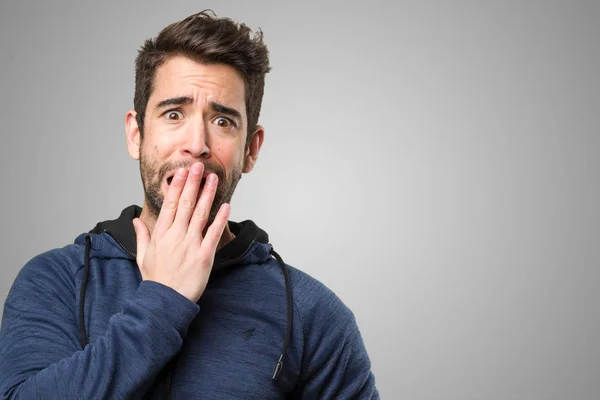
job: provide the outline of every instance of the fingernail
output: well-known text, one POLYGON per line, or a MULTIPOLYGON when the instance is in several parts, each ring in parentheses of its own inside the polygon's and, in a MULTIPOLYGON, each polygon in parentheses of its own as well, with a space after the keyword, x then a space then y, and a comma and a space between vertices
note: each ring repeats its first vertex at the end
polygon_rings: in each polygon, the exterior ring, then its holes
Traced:
POLYGON ((202 166, 200 163, 195 163, 197 164, 192 165, 191 170, 194 174, 199 174, 201 172, 202 166))

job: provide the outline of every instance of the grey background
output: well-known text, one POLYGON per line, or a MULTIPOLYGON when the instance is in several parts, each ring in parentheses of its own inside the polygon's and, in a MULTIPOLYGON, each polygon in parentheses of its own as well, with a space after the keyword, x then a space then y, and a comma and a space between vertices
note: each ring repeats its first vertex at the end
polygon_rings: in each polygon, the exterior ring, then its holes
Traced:
POLYGON ((166 25, 207 7, 264 31, 274 69, 268 76, 261 120, 267 133, 257 168, 242 179, 232 203, 232 220, 251 218, 268 231, 275 246, 287 262, 323 281, 354 311, 371 358, 378 388, 385 399, 597 399, 600 395, 599 223, 600 3, 591 1, 423 2, 231 2, 51 2, 3 1, 0 7, 0 158, 2 239, 1 304, 22 264, 40 252, 71 243, 77 234, 92 228, 97 221, 116 217, 124 206, 143 201, 138 165, 127 156, 123 117, 133 102, 134 57, 141 43, 166 25))

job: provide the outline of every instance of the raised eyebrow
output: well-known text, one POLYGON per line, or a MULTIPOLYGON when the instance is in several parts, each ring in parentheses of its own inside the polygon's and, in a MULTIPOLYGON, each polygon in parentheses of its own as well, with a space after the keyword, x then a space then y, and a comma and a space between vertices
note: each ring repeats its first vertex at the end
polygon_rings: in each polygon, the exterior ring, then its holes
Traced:
POLYGON ((193 102, 192 98, 188 96, 180 96, 178 97, 168 98, 157 103, 155 107, 156 109, 160 109, 168 106, 189 104, 193 102))
POLYGON ((218 113, 220 113, 228 115, 239 120, 240 121, 242 120, 242 116, 240 112, 234 108, 229 107, 219 103, 214 102, 210 102, 209 105, 212 110, 218 113))

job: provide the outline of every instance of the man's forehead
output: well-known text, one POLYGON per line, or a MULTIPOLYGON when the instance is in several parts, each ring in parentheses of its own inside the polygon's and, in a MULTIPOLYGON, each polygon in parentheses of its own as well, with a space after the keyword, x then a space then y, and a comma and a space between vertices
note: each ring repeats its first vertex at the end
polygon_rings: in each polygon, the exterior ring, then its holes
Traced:
POLYGON ((244 105, 244 83, 242 77, 233 67, 223 64, 203 64, 184 57, 174 57, 158 68, 155 78, 151 98, 155 104, 167 98, 185 96, 190 97, 196 101, 208 96, 212 100, 238 107, 244 105))

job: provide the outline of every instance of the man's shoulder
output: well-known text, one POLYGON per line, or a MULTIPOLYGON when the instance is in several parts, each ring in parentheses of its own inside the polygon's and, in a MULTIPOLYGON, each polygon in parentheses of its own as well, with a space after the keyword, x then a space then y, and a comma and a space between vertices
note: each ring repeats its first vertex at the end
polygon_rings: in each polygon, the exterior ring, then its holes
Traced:
MULTIPOLYGON (((289 273, 290 281, 292 289, 292 298, 294 307, 299 314, 302 321, 310 321, 315 319, 319 319, 322 315, 337 315, 347 320, 354 319, 353 314, 340 298, 327 284, 292 263, 284 262, 289 273)), ((261 265, 255 272, 261 270, 279 282, 279 285, 284 289, 285 283, 280 264, 275 259, 271 259, 266 263, 261 265)))
POLYGON ((337 297, 337 295, 322 281, 305 271, 297 267, 292 266, 288 266, 290 271, 290 277, 297 299, 302 302, 307 304, 312 303, 316 303, 317 304, 337 297))
POLYGON ((95 258, 106 259, 127 257, 115 241, 107 233, 81 233, 76 238, 74 242, 61 247, 54 248, 43 252, 35 256, 28 261, 21 270, 20 275, 25 275, 34 274, 42 272, 67 273, 73 276, 80 272, 84 268, 85 245, 85 237, 88 236, 92 239, 89 244, 89 259, 95 258))
POLYGON ((23 266, 16 279, 32 279, 47 278, 58 275, 70 275, 74 276, 83 266, 83 246, 78 244, 68 244, 63 247, 47 250, 33 257, 23 266))
POLYGON ((308 273, 298 268, 289 265, 290 277, 293 289, 293 299, 295 306, 299 312, 304 330, 317 328, 317 326, 329 326, 336 323, 345 325, 354 321, 354 314, 334 291, 322 281, 308 273))

